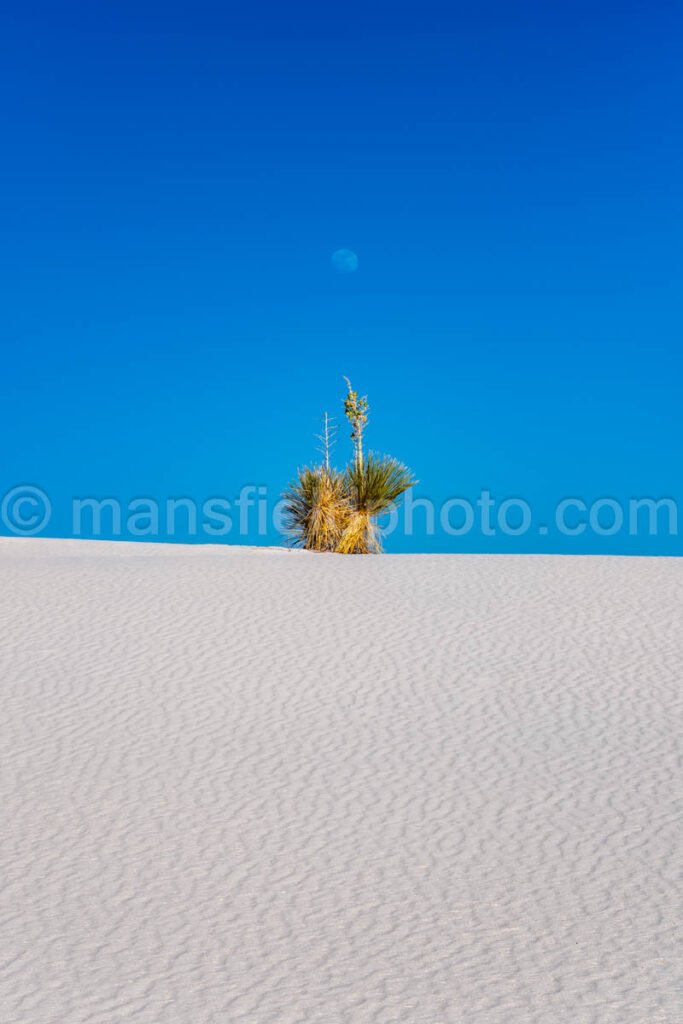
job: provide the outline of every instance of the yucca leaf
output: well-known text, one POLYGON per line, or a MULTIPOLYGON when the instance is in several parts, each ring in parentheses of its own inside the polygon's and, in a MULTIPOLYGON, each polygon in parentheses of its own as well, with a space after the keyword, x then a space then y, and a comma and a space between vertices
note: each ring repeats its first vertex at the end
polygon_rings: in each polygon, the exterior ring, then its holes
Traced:
POLYGON ((333 551, 343 531, 348 510, 344 478, 334 470, 328 470, 324 467, 304 467, 284 493, 283 523, 285 531, 294 544, 314 551, 333 551))
POLYGON ((346 498, 351 510, 337 546, 339 553, 372 553, 381 551, 381 536, 375 519, 393 509, 404 492, 414 485, 415 481, 410 471, 397 460, 387 456, 379 457, 369 454, 362 464, 356 462, 347 468, 344 477, 346 498))

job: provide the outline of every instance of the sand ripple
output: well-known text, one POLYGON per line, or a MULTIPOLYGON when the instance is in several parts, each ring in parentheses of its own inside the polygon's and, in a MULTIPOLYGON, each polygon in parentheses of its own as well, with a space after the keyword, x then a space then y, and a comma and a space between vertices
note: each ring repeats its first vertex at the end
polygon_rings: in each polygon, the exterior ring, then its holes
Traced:
POLYGON ((680 990, 681 764, 683 645, 683 561, 641 559, 411 556, 359 559, 257 551, 7 540, 0 542, 1 787, 3 822, 0 838, 0 1020, 5 1024, 675 1024, 683 1018, 680 990))

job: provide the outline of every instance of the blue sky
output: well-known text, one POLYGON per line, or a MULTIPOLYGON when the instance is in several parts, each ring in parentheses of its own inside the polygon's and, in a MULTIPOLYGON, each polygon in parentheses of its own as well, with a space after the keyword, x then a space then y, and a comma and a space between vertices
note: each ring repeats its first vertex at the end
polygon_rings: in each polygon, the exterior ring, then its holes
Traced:
MULTIPOLYGON (((341 413, 344 373, 371 399, 368 445, 406 460, 421 481, 417 492, 439 504, 451 497, 522 497, 534 510, 534 525, 523 536, 485 535, 477 525, 465 536, 394 533, 386 545, 392 551, 532 551, 681 554, 679 536, 538 533, 562 498, 629 500, 639 496, 683 501, 681 412, 683 237, 680 50, 683 13, 674 3, 550 3, 273 5, 33 3, 4 13, 0 65, 2 158, 0 278, 4 361, 0 384, 0 493, 28 483, 48 493, 53 510, 45 535, 72 533, 72 498, 115 496, 124 506, 137 497, 234 498, 245 484, 263 485, 274 499, 298 466, 312 459, 320 412, 341 413), (336 273, 330 255, 342 247, 358 254, 356 273, 336 273)), ((220 539, 274 544, 275 530, 259 537, 255 517, 248 533, 220 539)), ((351 450, 342 424, 337 461, 351 450)), ((160 540, 205 540, 181 530, 160 540)))

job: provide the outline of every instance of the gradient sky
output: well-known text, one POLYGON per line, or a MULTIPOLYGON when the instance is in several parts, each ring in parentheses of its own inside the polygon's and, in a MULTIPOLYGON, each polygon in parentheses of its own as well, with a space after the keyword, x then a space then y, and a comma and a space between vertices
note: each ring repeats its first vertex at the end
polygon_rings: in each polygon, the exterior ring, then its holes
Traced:
MULTIPOLYGON (((418 493, 438 503, 452 496, 524 497, 534 508, 534 529, 522 537, 425 535, 417 515, 414 536, 391 536, 392 551, 534 551, 681 554, 680 537, 538 533, 561 498, 674 497, 682 510, 683 146, 681 132, 683 8, 673 3, 298 4, 142 3, 15 4, 4 12, 0 46, 2 371, 0 493, 22 483, 43 487, 54 507, 45 535, 70 535, 72 496, 234 498, 245 483, 263 485, 275 497, 298 466, 313 458, 319 413, 341 414, 345 373, 371 401, 368 446, 406 460, 420 480, 418 493), (337 273, 330 258, 341 247, 358 254, 357 273, 337 273)), ((277 543, 275 531, 261 538, 253 531, 228 541, 277 543)), ((351 453, 342 425, 337 461, 351 453)))

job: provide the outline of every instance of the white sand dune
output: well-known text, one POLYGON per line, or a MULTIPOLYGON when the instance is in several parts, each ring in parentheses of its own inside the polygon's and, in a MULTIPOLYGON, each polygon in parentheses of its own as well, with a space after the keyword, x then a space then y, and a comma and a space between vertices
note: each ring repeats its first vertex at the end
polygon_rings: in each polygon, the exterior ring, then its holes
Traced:
POLYGON ((5 540, 0 541, 2 828, 0 836, 0 1021, 4 1024, 446 1024, 676 1024, 683 1019, 676 926, 680 918, 683 561, 660 559, 408 556, 349 558, 249 549, 5 540))

